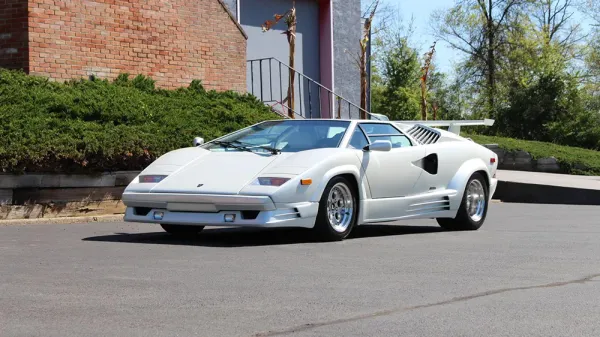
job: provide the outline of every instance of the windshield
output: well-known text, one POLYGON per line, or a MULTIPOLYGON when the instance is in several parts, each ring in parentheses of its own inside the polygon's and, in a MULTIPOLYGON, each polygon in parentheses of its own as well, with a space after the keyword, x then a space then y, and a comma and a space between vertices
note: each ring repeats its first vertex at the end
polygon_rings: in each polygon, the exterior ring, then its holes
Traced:
POLYGON ((350 123, 349 121, 324 120, 283 120, 281 121, 272 121, 264 122, 232 134, 215 141, 203 145, 204 148, 213 151, 246 151, 272 153, 283 152, 296 152, 321 148, 337 148, 350 123))

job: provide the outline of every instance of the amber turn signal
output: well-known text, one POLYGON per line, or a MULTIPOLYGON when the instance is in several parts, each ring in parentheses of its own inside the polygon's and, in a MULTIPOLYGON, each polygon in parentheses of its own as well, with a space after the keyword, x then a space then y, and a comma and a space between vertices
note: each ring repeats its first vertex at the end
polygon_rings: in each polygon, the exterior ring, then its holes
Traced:
POLYGON ((301 179, 301 185, 311 185, 312 183, 312 179, 308 178, 306 179, 301 179))

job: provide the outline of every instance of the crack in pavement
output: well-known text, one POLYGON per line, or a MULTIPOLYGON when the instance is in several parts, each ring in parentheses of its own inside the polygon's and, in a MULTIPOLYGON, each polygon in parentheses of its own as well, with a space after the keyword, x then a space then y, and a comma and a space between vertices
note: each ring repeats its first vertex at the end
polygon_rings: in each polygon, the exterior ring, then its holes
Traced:
POLYGON ((350 322, 372 318, 390 315, 398 313, 450 304, 454 303, 467 301, 478 298, 514 291, 560 287, 572 284, 583 284, 592 281, 600 281, 594 279, 600 277, 600 274, 594 274, 578 279, 567 281, 537 285, 506 288, 488 291, 465 296, 457 297, 444 301, 426 304, 407 307, 391 309, 340 319, 313 323, 309 323, 286 329, 255 334, 254 337, 279 336, 308 330, 320 327, 350 322))

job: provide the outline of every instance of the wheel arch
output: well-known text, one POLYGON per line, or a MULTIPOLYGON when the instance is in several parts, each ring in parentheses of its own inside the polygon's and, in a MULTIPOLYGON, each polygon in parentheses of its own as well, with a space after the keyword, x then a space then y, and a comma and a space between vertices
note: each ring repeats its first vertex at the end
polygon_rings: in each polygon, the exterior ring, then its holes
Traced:
POLYGON ((359 169, 352 165, 346 165, 342 166, 336 167, 326 172, 320 182, 318 187, 311 196, 311 201, 315 202, 319 201, 329 181, 335 177, 339 176, 343 176, 351 180, 354 185, 355 183, 355 192, 357 192, 357 197, 359 201, 365 199, 367 195, 367 187, 365 186, 366 182, 362 174, 359 169))
POLYGON ((484 177, 487 188, 489 189, 491 178, 489 175, 489 169, 485 162, 479 158, 475 158, 466 161, 462 164, 448 184, 448 189, 452 189, 457 191, 455 197, 450 199, 450 210, 458 210, 463 197, 467 182, 474 173, 481 173, 484 177))
POLYGON ((352 186, 351 187, 357 198, 355 207, 357 208, 357 213, 356 215, 358 220, 357 224, 360 224, 360 220, 363 214, 363 209, 361 201, 362 201, 368 198, 368 184, 362 171, 352 165, 346 165, 334 168, 328 171, 324 176, 320 183, 319 187, 311 197, 311 201, 315 202, 319 202, 324 192, 326 187, 333 178, 341 176, 349 180, 352 186))
POLYGON ((479 173, 484 177, 484 181, 488 190, 488 194, 489 192, 490 183, 491 183, 488 171, 484 170, 480 170, 473 172, 474 173, 472 174, 479 173))

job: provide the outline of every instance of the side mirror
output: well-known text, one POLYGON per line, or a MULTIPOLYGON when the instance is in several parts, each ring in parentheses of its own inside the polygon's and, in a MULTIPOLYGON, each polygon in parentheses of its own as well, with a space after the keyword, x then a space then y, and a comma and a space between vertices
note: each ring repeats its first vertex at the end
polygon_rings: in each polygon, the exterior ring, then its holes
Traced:
POLYGON ((193 141, 193 145, 196 146, 196 147, 204 144, 204 139, 200 137, 195 137, 193 141))
POLYGON ((368 151, 380 151, 384 152, 389 151, 392 149, 392 145, 390 141, 378 140, 368 145, 363 148, 363 150, 368 151))

